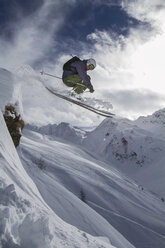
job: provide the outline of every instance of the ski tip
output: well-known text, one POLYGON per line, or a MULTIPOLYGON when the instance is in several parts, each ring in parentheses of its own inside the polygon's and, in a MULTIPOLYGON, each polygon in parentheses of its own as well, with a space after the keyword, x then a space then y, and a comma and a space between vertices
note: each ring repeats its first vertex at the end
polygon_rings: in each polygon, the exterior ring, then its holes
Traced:
POLYGON ((40 73, 42 76, 44 73, 43 69, 40 73))

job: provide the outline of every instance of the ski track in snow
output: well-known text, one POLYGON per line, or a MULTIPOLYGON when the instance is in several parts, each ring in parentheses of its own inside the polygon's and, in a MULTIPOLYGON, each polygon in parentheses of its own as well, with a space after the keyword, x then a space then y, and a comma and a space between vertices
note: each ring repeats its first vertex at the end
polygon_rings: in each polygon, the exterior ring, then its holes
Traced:
MULTIPOLYGON (((145 229, 149 231, 154 234, 155 234, 160 237, 164 239, 165 239, 165 236, 160 234, 157 232, 153 230, 152 229, 145 226, 129 218, 119 214, 113 211, 107 210, 109 209, 102 208, 98 206, 95 207, 102 209, 104 209, 102 210, 108 213, 110 213, 116 216, 121 218, 122 219, 128 220, 127 221, 132 223, 142 228, 143 229, 145 229)), ((92 205, 94 205, 93 202, 92 205)))

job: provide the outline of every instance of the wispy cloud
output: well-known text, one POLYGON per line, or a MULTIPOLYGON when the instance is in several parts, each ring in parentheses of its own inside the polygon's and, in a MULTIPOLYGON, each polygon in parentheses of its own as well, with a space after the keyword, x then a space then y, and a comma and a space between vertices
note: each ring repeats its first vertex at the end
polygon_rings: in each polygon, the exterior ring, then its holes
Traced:
MULTIPOLYGON (((41 6, 33 13, 31 13, 18 21, 14 24, 9 23, 7 28, 13 30, 13 39, 4 38, 3 33, 0 39, 0 54, 1 52, 0 65, 1 67, 10 68, 15 68, 23 64, 28 64, 32 65, 35 61, 43 59, 47 55, 49 50, 55 51, 55 47, 56 33, 58 31, 64 20, 65 11, 67 11, 67 8, 64 9, 65 4, 66 0, 61 3, 61 1, 56 1, 48 0, 43 2, 41 6)), ((19 8, 15 8, 15 15, 21 17, 21 13, 19 8)), ((69 2, 69 5, 73 4, 75 1, 73 0, 69 2)))
POLYGON ((123 8, 132 16, 142 21, 148 21, 153 23, 154 19, 156 21, 164 19, 164 15, 165 3, 161 0, 135 0, 131 1, 127 0, 123 0, 122 3, 123 8))
POLYGON ((118 115, 122 115, 120 116, 128 118, 133 119, 138 117, 141 115, 145 115, 152 114, 154 111, 164 107, 165 104, 164 95, 159 93, 154 92, 148 89, 139 89, 133 90, 135 89, 129 90, 122 89, 120 90, 114 90, 110 92, 108 92, 104 90, 103 89, 102 94, 104 94, 105 99, 108 99, 113 103, 114 107, 114 112, 118 115))

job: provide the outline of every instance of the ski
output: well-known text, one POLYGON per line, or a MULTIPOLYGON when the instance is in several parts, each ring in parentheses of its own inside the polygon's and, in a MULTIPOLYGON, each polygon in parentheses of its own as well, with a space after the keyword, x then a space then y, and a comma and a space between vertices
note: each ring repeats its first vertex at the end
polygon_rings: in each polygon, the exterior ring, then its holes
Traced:
POLYGON ((110 118, 111 118, 116 114, 107 111, 101 110, 100 110, 89 105, 81 102, 77 100, 71 98, 61 94, 57 92, 52 89, 51 89, 46 86, 45 86, 47 90, 58 97, 67 101, 75 104, 82 107, 83 108, 84 108, 99 115, 110 118))

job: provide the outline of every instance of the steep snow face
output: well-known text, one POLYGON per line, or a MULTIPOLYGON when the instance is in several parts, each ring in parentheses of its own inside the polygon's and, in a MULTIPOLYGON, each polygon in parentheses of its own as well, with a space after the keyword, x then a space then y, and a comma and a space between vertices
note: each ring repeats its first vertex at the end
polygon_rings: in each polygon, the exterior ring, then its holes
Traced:
MULTIPOLYGON (((17 248, 25 247, 24 248, 34 247, 38 248, 40 247, 44 248, 51 247, 49 248, 77 247, 100 248, 98 247, 109 248, 116 248, 110 244, 110 240, 106 238, 101 239, 90 235, 62 221, 51 209, 42 198, 36 186, 24 169, 21 163, 12 141, 5 124, 2 114, 0 110, 0 187, 0 247, 4 248, 8 247, 17 248)), ((116 240, 121 236, 117 232, 116 240)), ((118 247, 124 248, 124 244, 118 247)), ((124 240, 121 237, 121 242, 124 240)), ((127 246, 131 248, 134 246, 127 246)), ((126 244, 129 243, 125 241, 126 244)))
POLYGON ((5 110, 5 106, 8 105, 13 105, 17 113, 21 114, 21 117, 23 117, 22 97, 21 90, 21 83, 12 73, 5 69, 1 68, 0 69, 0 108, 3 112, 5 110))
POLYGON ((11 102, 14 94, 14 87, 15 89, 14 84, 15 86, 14 79, 12 73, 11 73, 8 71, 2 68, 0 68, 0 109, 3 110, 4 110, 5 105, 6 105, 11 102))
POLYGON ((122 237, 115 234, 111 224, 128 240, 137 248, 141 248, 152 247, 151 244, 155 247, 164 248, 165 242, 164 232, 165 226, 165 218, 164 205, 162 201, 142 188, 133 181, 126 177, 121 173, 114 169, 112 165, 101 162, 82 150, 81 146, 75 146, 72 144, 66 143, 61 139, 44 135, 25 129, 24 134, 19 152, 23 165, 27 172, 34 181, 47 204, 64 220, 82 230, 94 235, 99 235, 108 237, 113 245, 119 247, 123 244, 124 248, 130 246, 122 237), (82 194, 88 204, 84 204, 79 198, 82 198, 82 194), (115 236, 120 243, 117 243, 115 236))

